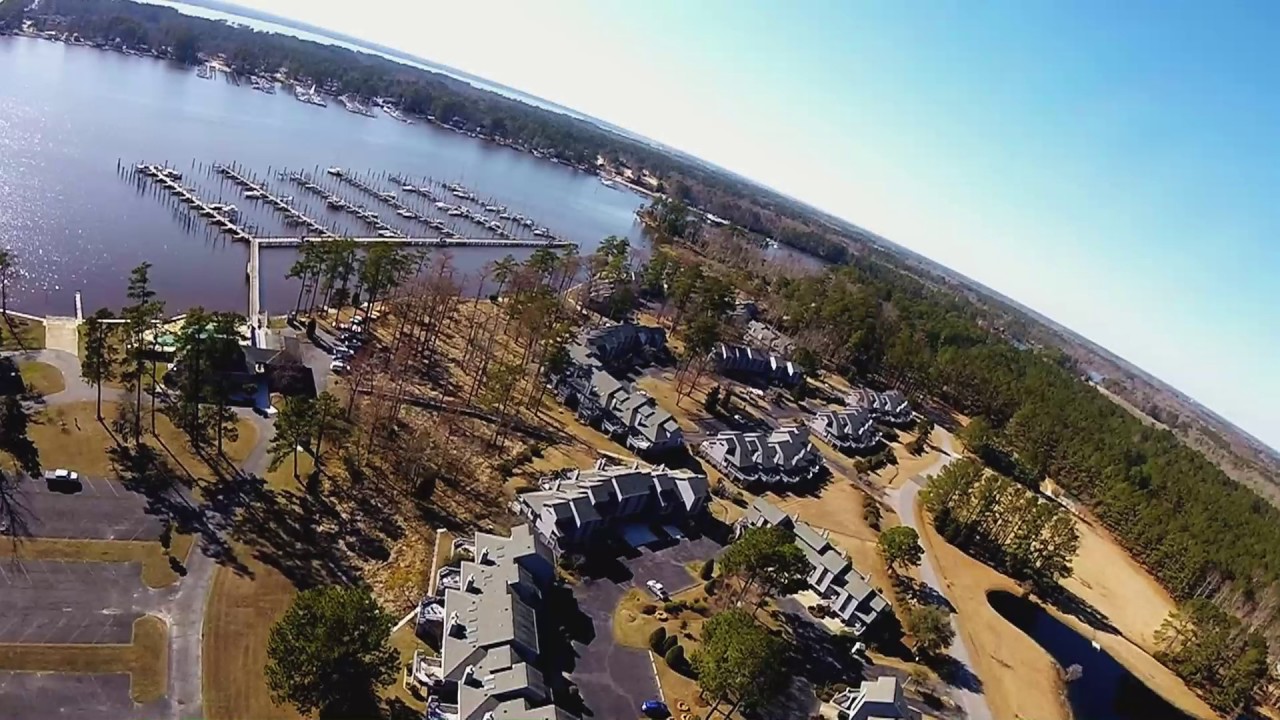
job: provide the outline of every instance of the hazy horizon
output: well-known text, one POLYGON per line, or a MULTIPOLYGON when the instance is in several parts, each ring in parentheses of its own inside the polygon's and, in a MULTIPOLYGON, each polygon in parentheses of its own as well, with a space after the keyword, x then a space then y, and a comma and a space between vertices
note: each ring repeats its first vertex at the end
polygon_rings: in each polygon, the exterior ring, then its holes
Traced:
POLYGON ((780 7, 658 2, 630 9, 620 3, 441 5, 405 10, 390 0, 330 7, 297 0, 239 0, 238 4, 386 45, 581 112, 706 160, 863 227, 981 282, 1094 341, 1168 383, 1268 445, 1280 450, 1280 424, 1272 416, 1280 386, 1267 361, 1280 357, 1280 324, 1267 316, 1280 295, 1269 283, 1280 274, 1280 248, 1266 240, 1280 234, 1280 215, 1272 200, 1280 191, 1280 101, 1266 95, 1268 68, 1280 65, 1280 44, 1267 41, 1280 9, 1243 2, 1230 13, 1191 4, 1089 2, 1061 7, 1040 3, 971 8, 920 3, 804 3, 780 7))

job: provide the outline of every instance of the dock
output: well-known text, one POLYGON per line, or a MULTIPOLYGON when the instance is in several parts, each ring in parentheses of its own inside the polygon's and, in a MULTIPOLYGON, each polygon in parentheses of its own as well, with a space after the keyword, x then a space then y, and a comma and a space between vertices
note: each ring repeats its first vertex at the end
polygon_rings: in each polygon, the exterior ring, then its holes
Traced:
POLYGON ((341 211, 363 222, 384 238, 401 237, 405 235, 386 223, 374 212, 325 189, 304 173, 300 172, 290 172, 285 176, 294 183, 323 200, 330 207, 341 211))
POLYGON ((303 236, 299 237, 255 238, 255 244, 271 247, 299 246, 313 242, 322 242, 340 239, 351 240, 358 244, 377 244, 442 247, 558 248, 577 247, 576 243, 570 241, 555 239, 550 240, 537 238, 530 239, 417 237, 398 237, 394 238, 376 237, 303 236))
POLYGON ((214 226, 231 235, 233 239, 245 242, 252 242, 253 237, 246 231, 219 210, 202 200, 178 181, 179 175, 172 170, 159 165, 140 165, 136 169, 144 175, 153 179, 196 210, 199 215, 209 219, 214 226))
POLYGON ((248 178, 243 176, 232 167, 224 164, 214 164, 214 169, 245 189, 256 198, 264 201, 271 205, 288 218, 292 219, 296 224, 303 225, 316 234, 331 239, 337 238, 338 235, 322 224, 306 215, 295 208, 288 202, 273 194, 264 186, 254 182, 248 178))

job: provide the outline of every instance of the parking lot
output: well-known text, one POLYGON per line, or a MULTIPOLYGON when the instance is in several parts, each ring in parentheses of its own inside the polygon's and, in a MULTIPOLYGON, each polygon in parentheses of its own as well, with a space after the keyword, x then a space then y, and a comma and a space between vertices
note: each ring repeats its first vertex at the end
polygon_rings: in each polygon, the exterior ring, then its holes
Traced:
MULTIPOLYGON (((145 588, 138 562, 99 562, 26 558, 19 543, 15 557, 0 559, 0 643, 26 645, 64 645, 131 644, 135 620, 147 613, 162 615, 171 592, 145 588)), ((63 483, 52 489, 43 478, 27 478, 17 485, 16 497, 18 534, 39 538, 95 540, 158 540, 163 526, 157 517, 147 513, 147 499, 113 481, 83 477, 78 487, 63 483)), ((41 668, 41 672, 0 671, 0 716, 22 720, 40 720, 51 717, 76 720, 156 718, 165 701, 137 707, 130 698, 130 676, 123 667, 119 673, 62 673, 41 668)))
POLYGON ((705 537, 685 540, 656 549, 640 548, 633 557, 622 557, 607 577, 586 580, 573 590, 580 611, 591 619, 595 637, 588 643, 573 643, 578 655, 576 669, 568 678, 577 685, 583 702, 593 718, 623 718, 638 717, 641 703, 660 696, 649 653, 645 650, 620 645, 614 639, 613 614, 621 598, 633 587, 648 593, 644 583, 649 580, 657 580, 670 592, 677 592, 698 582, 685 567, 687 563, 700 562, 719 553, 721 546, 705 537))
POLYGON ((129 698, 130 679, 128 674, 75 674, 8 672, 0 671, 0 704, 5 720, 47 720, 52 717, 64 720, 153 720, 161 716, 163 700, 137 707, 129 698))
POLYGON ((158 517, 146 513, 146 498, 123 487, 113 480, 82 478, 79 491, 67 492, 51 489, 43 478, 30 478, 19 485, 17 503, 22 509, 21 517, 26 526, 24 534, 35 537, 126 540, 153 540, 160 537, 162 525, 158 517))
POLYGON ((101 643, 128 644, 131 640, 133 622, 142 615, 149 594, 140 581, 141 568, 138 563, 69 562, 52 560, 2 560, 0 564, 0 607, 5 608, 0 618, 0 643, 70 644, 101 643))

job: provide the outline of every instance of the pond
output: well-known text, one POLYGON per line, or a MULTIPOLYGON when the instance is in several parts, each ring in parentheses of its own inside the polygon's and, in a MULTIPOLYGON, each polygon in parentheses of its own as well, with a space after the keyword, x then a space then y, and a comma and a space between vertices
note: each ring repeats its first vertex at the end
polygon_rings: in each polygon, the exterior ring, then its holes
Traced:
POLYGON ((988 592, 988 601, 994 610, 1033 639, 1048 652, 1063 669, 1078 665, 1082 671, 1080 677, 1067 684, 1067 696, 1072 714, 1078 720, 1192 720, 1188 716, 1142 683, 1122 665, 1106 653, 1093 647, 1091 640, 1081 635, 1038 605, 1016 595, 1002 591, 988 592))

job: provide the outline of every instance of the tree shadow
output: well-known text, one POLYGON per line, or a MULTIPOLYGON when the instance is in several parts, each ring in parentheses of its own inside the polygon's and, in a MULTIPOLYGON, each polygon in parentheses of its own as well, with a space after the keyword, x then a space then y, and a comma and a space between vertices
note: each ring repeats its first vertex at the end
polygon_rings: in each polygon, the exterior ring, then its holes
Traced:
POLYGON ((980 695, 983 691, 983 684, 981 680, 967 664, 949 655, 937 655, 924 658, 923 662, 937 673, 940 678, 950 686, 980 695))
POLYGON ((42 470, 40 461, 39 450, 28 436, 28 428, 32 421, 27 409, 23 402, 15 396, 6 396, 0 399, 0 449, 9 453, 26 473, 32 476, 39 476, 42 470))
POLYGON ((30 524, 33 514, 26 505, 21 488, 22 483, 26 478, 20 474, 6 472, 0 469, 0 537, 8 536, 15 548, 22 538, 30 536, 30 524))
POLYGON ((1038 592, 1037 595, 1054 607, 1065 614, 1074 617, 1094 630, 1114 635, 1121 635, 1120 630, 1112 623, 1107 615, 1073 592, 1059 584, 1055 589, 1047 594, 1038 592))

